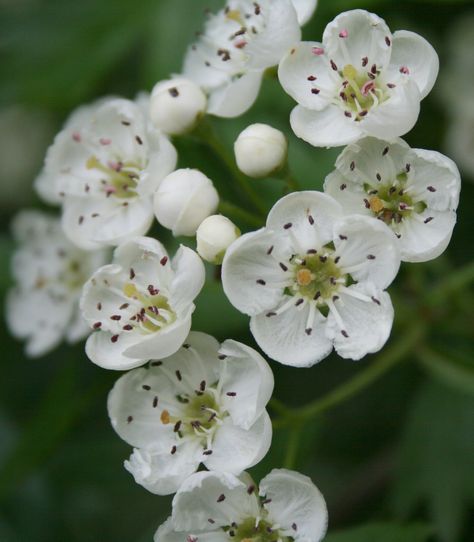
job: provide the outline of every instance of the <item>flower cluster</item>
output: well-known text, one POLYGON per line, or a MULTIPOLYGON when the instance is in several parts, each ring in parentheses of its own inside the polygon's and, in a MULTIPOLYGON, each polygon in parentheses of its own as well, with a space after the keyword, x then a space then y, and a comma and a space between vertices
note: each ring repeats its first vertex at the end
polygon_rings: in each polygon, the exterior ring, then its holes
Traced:
MULTIPOLYGON (((113 428, 134 450, 124 465, 138 483, 157 495, 174 494, 172 516, 158 529, 154 542, 318 542, 326 534, 327 512, 323 497, 309 478, 290 470, 274 469, 257 486, 246 471, 263 459, 271 445, 272 424, 266 408, 273 391, 273 374, 266 360, 255 350, 230 338, 220 343, 208 334, 192 330, 194 303, 206 280, 203 260, 222 267, 222 288, 233 306, 250 317, 250 329, 261 350, 276 362, 306 368, 326 358, 334 348, 341 357, 358 360, 381 349, 389 338, 395 313, 387 289, 396 277, 401 261, 420 262, 435 258, 447 248, 455 223, 460 187, 460 175, 453 161, 437 152, 411 148, 399 137, 412 128, 417 119, 421 101, 432 88, 438 71, 437 55, 425 40, 412 32, 391 32, 381 18, 360 9, 342 14, 327 26, 321 42, 301 42, 301 28, 316 8, 316 0, 228 0, 223 10, 209 15, 203 32, 187 52, 182 74, 157 83, 150 96, 142 94, 135 101, 107 97, 74 111, 48 151, 44 168, 34 186, 42 199, 61 207, 61 221, 36 212, 22 213, 14 223, 14 235, 21 246, 13 260, 17 284, 8 297, 9 324, 14 334, 27 340, 27 354, 40 356, 65 337, 74 341, 90 333, 84 350, 92 362, 107 369, 124 371, 109 394, 108 411, 113 428), (211 180, 200 170, 177 167, 177 152, 169 138, 198 130, 205 114, 231 118, 246 112, 257 96, 265 69, 277 65, 281 85, 298 103, 289 120, 296 135, 315 146, 346 145, 324 183, 324 193, 313 190, 291 192, 272 205, 264 227, 243 234, 229 218, 219 214, 219 195, 211 180), (172 257, 150 229, 154 218, 175 236, 196 237, 196 251, 181 244, 172 257), (106 247, 116 247, 109 262, 106 247)), ((231 172, 244 185, 243 195, 255 195, 249 179, 288 174, 286 134, 262 123, 253 123, 236 138, 231 172)), ((254 218, 246 208, 227 202, 229 213, 254 218)))

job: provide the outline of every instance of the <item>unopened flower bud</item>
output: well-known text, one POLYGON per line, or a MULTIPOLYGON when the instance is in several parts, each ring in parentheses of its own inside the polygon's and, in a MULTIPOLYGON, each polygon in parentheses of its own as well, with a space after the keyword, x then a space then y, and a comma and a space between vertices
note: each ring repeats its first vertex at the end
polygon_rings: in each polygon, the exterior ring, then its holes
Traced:
POLYGON ((153 123, 165 133, 173 135, 180 135, 192 130, 204 113, 206 109, 207 99, 204 93, 198 85, 191 81, 180 77, 157 83, 153 89, 150 100, 150 115, 153 123))
POLYGON ((213 215, 208 217, 201 223, 196 232, 197 248, 198 254, 205 260, 216 265, 221 265, 227 248, 240 236, 240 230, 226 217, 222 215, 213 215))
POLYGON ((198 227, 204 219, 215 212, 219 201, 218 194, 211 180, 198 170, 192 169, 179 169, 168 175, 161 183, 154 197, 154 212, 159 223, 173 231, 174 236, 181 235, 191 236, 195 234, 198 227))
POLYGON ((268 125, 258 123, 249 126, 241 132, 234 144, 234 149, 237 165, 240 170, 248 176, 257 178, 267 176, 281 168, 285 163, 287 155, 287 142, 284 134, 280 131, 268 125))

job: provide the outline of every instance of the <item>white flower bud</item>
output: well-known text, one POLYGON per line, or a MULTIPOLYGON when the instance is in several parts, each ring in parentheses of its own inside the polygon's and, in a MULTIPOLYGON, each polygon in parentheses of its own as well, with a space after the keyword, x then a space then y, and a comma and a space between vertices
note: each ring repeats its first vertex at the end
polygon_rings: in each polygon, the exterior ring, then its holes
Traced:
POLYGON ((216 265, 221 264, 226 250, 240 235, 240 230, 226 217, 222 215, 213 215, 208 217, 201 223, 196 232, 197 248, 198 254, 205 260, 216 265))
POLYGON ((154 212, 159 223, 173 231, 174 236, 181 235, 191 236, 195 234, 198 227, 204 219, 216 211, 219 201, 218 194, 210 179, 198 170, 192 169, 179 169, 168 175, 161 183, 154 197, 154 212))
POLYGON ((280 131, 268 125, 258 123, 249 126, 241 132, 234 144, 234 149, 237 165, 240 170, 248 176, 257 178, 267 176, 282 167, 286 161, 287 153, 287 142, 284 134, 280 131))
POLYGON ((184 78, 179 77, 157 83, 153 89, 150 100, 150 115, 153 123, 165 133, 173 135, 181 135, 193 129, 196 124, 205 112, 207 103, 206 96, 199 86, 193 82, 184 78))

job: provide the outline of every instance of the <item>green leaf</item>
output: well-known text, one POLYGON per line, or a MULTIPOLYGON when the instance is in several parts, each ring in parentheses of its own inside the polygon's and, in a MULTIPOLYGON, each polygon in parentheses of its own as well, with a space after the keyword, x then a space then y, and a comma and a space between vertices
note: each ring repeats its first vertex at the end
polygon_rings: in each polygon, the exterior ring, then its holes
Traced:
POLYGON ((398 516, 405 518, 416 511, 420 504, 424 504, 435 525, 439 539, 448 542, 459 541, 468 509, 474 502, 474 433, 473 429, 474 409, 474 397, 464 394, 458 394, 438 383, 428 382, 421 388, 412 408, 402 440, 399 470, 392 497, 394 510, 398 516))
POLYGON ((432 530, 428 527, 420 524, 415 524, 404 526, 392 523, 374 523, 361 526, 336 533, 330 534, 325 538, 325 542, 426 542, 432 530))

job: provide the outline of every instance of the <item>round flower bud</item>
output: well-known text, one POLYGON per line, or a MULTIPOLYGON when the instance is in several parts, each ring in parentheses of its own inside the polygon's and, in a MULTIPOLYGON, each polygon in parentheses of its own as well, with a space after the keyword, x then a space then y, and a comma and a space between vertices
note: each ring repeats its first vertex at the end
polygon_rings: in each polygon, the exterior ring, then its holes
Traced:
POLYGON ((206 218, 199 226, 196 233, 197 247, 197 251, 201 258, 216 265, 221 265, 227 248, 240 236, 240 230, 226 217, 222 215, 213 215, 206 218))
POLYGON ((206 110, 207 100, 206 96, 198 85, 191 81, 180 77, 172 79, 158 82, 152 90, 150 101, 150 115, 153 123, 165 133, 173 135, 181 135, 193 129, 206 110))
POLYGON ((198 227, 204 219, 216 211, 219 201, 218 194, 210 179, 198 170, 192 169, 178 169, 164 178, 154 196, 154 212, 159 223, 172 231, 173 235, 182 235, 191 236, 195 234, 198 227))
POLYGON ((258 123, 249 126, 241 132, 234 144, 234 149, 237 165, 240 170, 248 176, 257 178, 267 176, 274 172, 283 166, 286 160, 287 154, 287 142, 284 134, 280 131, 268 125, 258 123))

